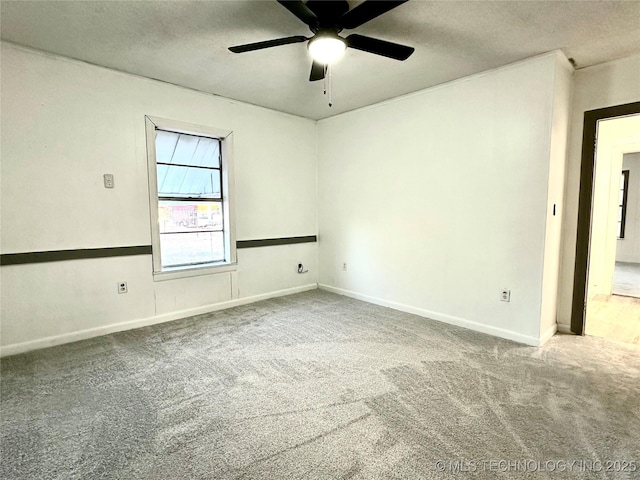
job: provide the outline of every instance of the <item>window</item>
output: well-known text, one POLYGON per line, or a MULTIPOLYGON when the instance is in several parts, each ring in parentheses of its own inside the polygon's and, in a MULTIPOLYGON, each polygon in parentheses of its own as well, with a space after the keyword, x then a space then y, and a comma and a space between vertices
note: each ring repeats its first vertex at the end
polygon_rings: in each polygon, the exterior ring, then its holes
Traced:
POLYGON ((619 201, 618 222, 618 239, 623 239, 625 234, 625 227, 627 204, 628 191, 629 177, 629 170, 623 170, 620 181, 619 201))
POLYGON ((236 263, 232 207, 233 195, 231 145, 232 136, 231 132, 146 116, 147 143, 154 274, 166 274, 170 272, 179 272, 180 276, 213 272, 236 263))

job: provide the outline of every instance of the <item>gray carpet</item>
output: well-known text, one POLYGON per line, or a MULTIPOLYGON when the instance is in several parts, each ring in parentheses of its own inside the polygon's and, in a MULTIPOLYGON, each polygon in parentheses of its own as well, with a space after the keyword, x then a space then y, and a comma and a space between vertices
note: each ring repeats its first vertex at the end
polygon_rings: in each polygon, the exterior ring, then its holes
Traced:
POLYGON ((456 464, 475 478, 639 478, 639 472, 609 462, 640 462, 640 350, 593 337, 556 336, 543 348, 537 349, 324 292, 314 291, 2 359, 1 476, 5 479, 324 479, 449 478, 456 464), (537 461, 543 473, 522 474, 522 470, 538 470, 537 461), (510 468, 499 460, 521 463, 510 468))

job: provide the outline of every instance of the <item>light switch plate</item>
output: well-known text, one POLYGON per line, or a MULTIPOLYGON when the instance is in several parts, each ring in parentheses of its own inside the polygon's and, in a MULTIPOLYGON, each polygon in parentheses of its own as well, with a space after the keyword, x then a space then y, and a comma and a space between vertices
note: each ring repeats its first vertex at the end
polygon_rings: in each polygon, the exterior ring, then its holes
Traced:
POLYGON ((103 175, 104 181, 104 187, 107 188, 114 188, 114 178, 113 174, 105 174, 103 175))

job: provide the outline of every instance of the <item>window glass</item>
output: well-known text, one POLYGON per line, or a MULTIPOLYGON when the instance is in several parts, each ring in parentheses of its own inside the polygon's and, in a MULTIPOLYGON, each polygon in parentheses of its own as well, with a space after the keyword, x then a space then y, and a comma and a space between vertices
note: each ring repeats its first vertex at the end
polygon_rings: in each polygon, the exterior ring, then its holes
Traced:
POLYGON ((160 236, 162 257, 162 266, 165 268, 191 266, 196 266, 224 260, 224 245, 223 232, 202 232, 196 231, 187 233, 174 233, 164 234, 160 236))
POLYGON ((222 202, 195 202, 171 201, 159 200, 158 219, 160 233, 190 232, 196 229, 201 230, 224 230, 222 202))
POLYGON ((629 170, 623 170, 620 179, 619 205, 618 222, 618 231, 617 235, 618 239, 624 239, 625 235, 626 214, 627 204, 628 191, 629 177, 629 170))
POLYGON ((221 198, 221 182, 219 169, 214 169, 195 167, 187 167, 158 164, 157 168, 158 188, 158 196, 176 197, 221 198))
POLYGON ((212 167, 219 168, 220 146, 220 141, 216 139, 173 132, 158 130, 156 133, 156 155, 158 163, 194 166, 212 167))

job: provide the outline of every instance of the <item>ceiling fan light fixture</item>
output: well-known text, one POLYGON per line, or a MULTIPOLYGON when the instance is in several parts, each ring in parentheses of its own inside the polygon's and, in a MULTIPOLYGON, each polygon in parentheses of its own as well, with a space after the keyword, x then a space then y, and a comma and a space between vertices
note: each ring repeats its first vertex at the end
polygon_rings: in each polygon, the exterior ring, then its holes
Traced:
POLYGON ((311 40, 308 45, 309 52, 314 60, 319 63, 326 65, 334 63, 342 57, 345 51, 347 46, 344 40, 337 36, 324 36, 318 36, 311 40))

